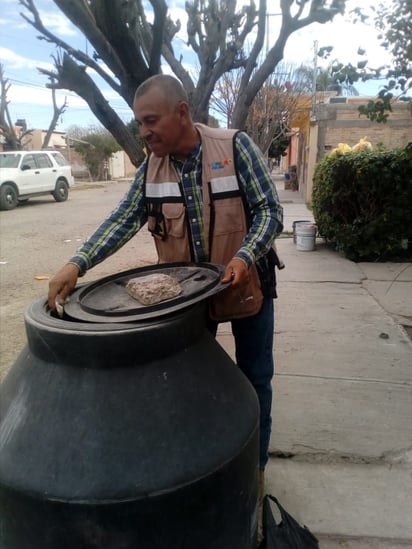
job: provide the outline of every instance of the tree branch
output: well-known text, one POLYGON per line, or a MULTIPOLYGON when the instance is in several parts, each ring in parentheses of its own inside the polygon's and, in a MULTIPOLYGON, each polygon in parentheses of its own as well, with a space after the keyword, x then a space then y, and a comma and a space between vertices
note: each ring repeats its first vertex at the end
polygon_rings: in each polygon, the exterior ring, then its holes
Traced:
POLYGON ((102 94, 97 86, 86 72, 84 68, 77 65, 71 57, 65 53, 61 62, 57 67, 59 75, 40 68, 40 72, 52 78, 57 78, 57 83, 52 86, 76 91, 75 92, 85 100, 96 117, 105 127, 109 127, 113 136, 129 156, 132 162, 137 166, 141 160, 140 150, 137 142, 128 130, 123 122, 109 104, 102 94))
MULTIPOLYGON (((344 13, 346 0, 334 0, 329 7, 325 7, 325 0, 301 0, 301 2, 296 2, 298 9, 294 15, 291 8, 295 5, 294 0, 281 0, 280 4, 282 21, 280 31, 277 39, 275 43, 269 50, 264 61, 254 73, 253 78, 250 80, 251 70, 248 64, 249 78, 243 78, 238 100, 233 116, 233 125, 240 128, 244 127, 248 110, 254 98, 272 72, 274 67, 283 59, 285 45, 291 34, 298 30, 315 22, 324 23, 332 21, 334 17, 340 13, 344 13), (307 16, 300 19, 306 6, 310 2, 309 12, 307 16)), ((266 18, 266 9, 264 14, 259 8, 259 20, 258 29, 263 25, 262 18, 266 18)), ((252 62, 252 55, 248 62, 252 62)), ((256 64, 257 57, 253 60, 256 64)), ((257 46, 255 52, 260 48, 257 46)))
POLYGON ((63 114, 67 107, 67 99, 66 97, 62 106, 58 107, 56 101, 56 91, 54 87, 51 90, 52 95, 53 111, 53 116, 43 142, 42 149, 46 149, 48 146, 53 133, 57 125, 59 117, 63 114))
MULTIPOLYGON (((61 48, 69 54, 85 65, 91 68, 108 83, 109 86, 119 93, 122 93, 119 84, 112 78, 92 59, 90 57, 79 50, 75 50, 68 44, 49 31, 44 25, 41 19, 38 11, 34 4, 33 0, 19 0, 19 3, 29 10, 33 17, 33 19, 31 19, 23 13, 19 13, 26 21, 44 36, 38 37, 56 45, 56 46, 61 48)), ((58 0, 55 1, 58 5, 58 0)))

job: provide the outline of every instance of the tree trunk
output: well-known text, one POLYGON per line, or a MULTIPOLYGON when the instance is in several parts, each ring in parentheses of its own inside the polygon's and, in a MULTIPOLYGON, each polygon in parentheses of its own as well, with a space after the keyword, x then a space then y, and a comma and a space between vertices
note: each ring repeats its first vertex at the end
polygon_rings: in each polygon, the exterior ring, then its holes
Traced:
POLYGON ((42 145, 42 149, 47 149, 51 138, 54 131, 57 125, 59 117, 65 110, 67 106, 66 98, 64 103, 61 107, 57 107, 55 90, 53 87, 52 91, 53 111, 53 116, 48 129, 42 145))

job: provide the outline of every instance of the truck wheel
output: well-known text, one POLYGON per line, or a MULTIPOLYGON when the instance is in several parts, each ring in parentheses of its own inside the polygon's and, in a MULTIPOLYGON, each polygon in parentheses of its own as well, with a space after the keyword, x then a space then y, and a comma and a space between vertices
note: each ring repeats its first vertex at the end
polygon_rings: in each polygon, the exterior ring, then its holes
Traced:
POLYGON ((58 180, 56 184, 55 191, 52 193, 54 198, 57 202, 61 202, 66 201, 68 197, 69 191, 67 183, 63 180, 58 180))
POLYGON ((18 194, 16 189, 13 185, 5 183, 1 186, 0 191, 0 209, 5 210, 9 210, 13 209, 17 206, 18 202, 18 194))

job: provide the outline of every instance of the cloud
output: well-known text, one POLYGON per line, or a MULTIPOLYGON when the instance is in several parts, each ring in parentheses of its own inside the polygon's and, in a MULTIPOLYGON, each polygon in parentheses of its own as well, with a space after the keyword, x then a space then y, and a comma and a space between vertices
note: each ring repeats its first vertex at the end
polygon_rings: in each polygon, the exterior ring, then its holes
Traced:
MULTIPOLYGON (((52 109, 52 94, 50 89, 44 87, 38 86, 12 85, 8 92, 8 99, 11 104, 21 103, 22 104, 29 104, 33 106, 38 105, 49 105, 52 109)), ((63 104, 66 97, 67 97, 67 102, 69 107, 87 107, 87 104, 79 97, 71 92, 68 92, 64 90, 56 90, 56 101, 58 105, 63 104)))
POLYGON ((345 63, 352 63, 354 66, 361 59, 357 53, 359 46, 367 51, 365 56, 369 61, 369 66, 378 66, 385 63, 390 63, 390 57, 380 44, 375 29, 369 26, 362 24, 355 24, 344 21, 334 21, 323 25, 314 24, 291 36, 285 49, 285 57, 288 56, 302 59, 302 52, 306 52, 307 58, 313 58, 313 45, 316 40, 319 47, 326 46, 333 46, 333 50, 330 57, 329 61, 324 62, 318 61, 323 64, 327 64, 334 59, 338 59, 345 63))
POLYGON ((43 10, 39 12, 43 23, 46 28, 51 32, 60 36, 78 36, 79 32, 72 24, 62 12, 52 12, 43 10))
MULTIPOLYGON (((64 14, 56 9, 49 0, 47 0, 47 8, 38 7, 38 13, 45 27, 50 31, 62 37, 73 36, 79 35, 79 32, 76 28, 64 14)), ((0 18, 0 25, 8 29, 26 29, 29 33, 37 32, 20 14, 24 14, 29 20, 33 20, 33 16, 27 8, 22 7, 21 11, 17 11, 15 5, 18 1, 14 0, 2 0, 5 9, 0 18)), ((35 3, 40 4, 40 0, 35 3)))
POLYGON ((302 63, 313 62, 314 48, 314 42, 318 42, 318 47, 333 46, 333 50, 329 59, 324 61, 318 60, 319 65, 327 66, 332 60, 337 59, 342 62, 356 65, 362 58, 357 53, 359 47, 365 50, 366 54, 362 59, 369 59, 368 67, 375 67, 391 63, 390 55, 381 45, 381 41, 378 37, 378 32, 374 25, 360 22, 353 23, 350 16, 352 10, 360 4, 359 0, 347 0, 346 16, 338 15, 332 21, 325 24, 314 23, 293 34, 288 41, 285 50, 285 56, 302 63))
POLYGON ((0 57, 3 63, 7 62, 7 69, 35 69, 39 67, 50 71, 53 67, 52 63, 31 59, 27 57, 22 56, 7 48, 0 47, 0 57))

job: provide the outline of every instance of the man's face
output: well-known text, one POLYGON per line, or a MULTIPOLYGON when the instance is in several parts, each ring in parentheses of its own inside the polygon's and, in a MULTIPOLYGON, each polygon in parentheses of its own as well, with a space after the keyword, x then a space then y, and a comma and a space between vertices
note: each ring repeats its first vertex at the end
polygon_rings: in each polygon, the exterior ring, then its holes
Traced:
POLYGON ((153 87, 145 94, 134 100, 134 114, 139 126, 141 136, 145 141, 152 152, 155 156, 162 157, 172 153, 177 155, 184 135, 185 123, 184 109, 182 109, 182 103, 173 104, 168 102, 160 89, 153 87))

